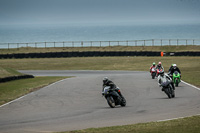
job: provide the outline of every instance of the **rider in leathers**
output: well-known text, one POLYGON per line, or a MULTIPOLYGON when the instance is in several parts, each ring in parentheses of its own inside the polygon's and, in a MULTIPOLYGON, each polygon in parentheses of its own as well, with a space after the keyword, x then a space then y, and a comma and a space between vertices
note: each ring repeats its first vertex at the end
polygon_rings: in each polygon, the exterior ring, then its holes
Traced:
MULTIPOLYGON (((160 73, 158 77, 158 83, 160 87, 161 85, 161 83, 164 82, 162 81, 166 79, 170 81, 173 88, 175 90, 174 84, 173 81, 170 76, 164 73, 164 71, 160 72, 160 73)), ((163 87, 162 90, 163 92, 163 87)))
MULTIPOLYGON (((104 78, 103 79, 103 86, 102 93, 104 90, 105 85, 106 86, 110 86, 110 89, 113 89, 115 91, 119 94, 120 97, 121 95, 121 98, 124 98, 122 94, 121 93, 120 89, 118 88, 117 87, 113 82, 106 77, 104 78)), ((102 94, 103 96, 103 93, 102 94)))
POLYGON ((181 71, 180 70, 175 63, 174 65, 173 63, 173 66, 171 70, 170 69, 169 74, 174 75, 172 74, 176 71, 180 73, 181 76, 181 71))

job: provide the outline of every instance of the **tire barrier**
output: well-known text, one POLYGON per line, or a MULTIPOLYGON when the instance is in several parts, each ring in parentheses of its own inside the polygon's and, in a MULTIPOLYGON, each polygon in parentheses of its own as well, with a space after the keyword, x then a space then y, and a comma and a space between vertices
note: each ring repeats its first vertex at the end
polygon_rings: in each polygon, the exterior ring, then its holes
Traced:
MULTIPOLYGON (((95 57, 112 56, 161 56, 161 52, 145 51, 91 51, 79 52, 75 51, 77 52, 57 52, 39 53, 27 53, 9 54, 0 54, 0 59, 5 59, 18 58, 16 59, 25 58, 52 58, 69 57, 95 57)), ((187 51, 189 52, 166 52, 165 51, 164 56, 200 56, 200 52, 191 52, 187 51)))
POLYGON ((18 76, 13 76, 2 78, 0 78, 0 83, 5 82, 16 80, 22 79, 33 78, 35 77, 32 75, 20 75, 18 76))

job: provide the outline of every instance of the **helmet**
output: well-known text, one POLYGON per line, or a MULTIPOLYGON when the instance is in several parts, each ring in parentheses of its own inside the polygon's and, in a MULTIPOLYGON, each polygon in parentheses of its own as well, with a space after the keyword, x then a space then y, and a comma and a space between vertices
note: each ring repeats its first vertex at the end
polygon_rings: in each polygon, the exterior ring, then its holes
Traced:
POLYGON ((160 61, 158 64, 159 68, 160 67, 162 63, 160 61))
POLYGON ((164 71, 160 71, 159 74, 162 76, 164 76, 164 71))
POLYGON ((104 85, 108 80, 108 77, 104 77, 103 80, 104 85))
POLYGON ((153 66, 155 66, 155 62, 153 62, 153 66))
POLYGON ((175 64, 173 64, 173 68, 176 69, 177 65, 175 64))

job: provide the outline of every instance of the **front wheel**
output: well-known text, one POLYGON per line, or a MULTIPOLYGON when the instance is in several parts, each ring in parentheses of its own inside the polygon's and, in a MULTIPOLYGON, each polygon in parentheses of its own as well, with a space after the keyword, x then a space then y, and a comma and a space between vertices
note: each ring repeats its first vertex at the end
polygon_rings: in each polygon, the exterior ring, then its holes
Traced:
POLYGON ((178 87, 179 81, 178 83, 178 79, 177 81, 176 79, 175 86, 178 87))
POLYGON ((165 88, 164 92, 165 92, 168 97, 168 98, 172 98, 172 96, 171 96, 169 88, 165 88))
POLYGON ((155 79, 156 73, 152 73, 152 79, 155 79))
POLYGON ((115 108, 115 102, 112 96, 108 96, 107 98, 107 102, 108 104, 111 108, 115 108))

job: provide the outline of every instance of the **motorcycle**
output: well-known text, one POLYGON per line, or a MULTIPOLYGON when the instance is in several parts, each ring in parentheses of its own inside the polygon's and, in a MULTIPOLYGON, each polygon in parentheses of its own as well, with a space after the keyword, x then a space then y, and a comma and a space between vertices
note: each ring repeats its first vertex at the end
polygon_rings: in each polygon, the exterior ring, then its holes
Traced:
POLYGON ((171 81, 167 80, 163 81, 165 82, 162 82, 160 86, 162 87, 164 92, 165 92, 169 99, 170 98, 174 98, 175 96, 175 92, 171 84, 171 81))
POLYGON ((125 98, 121 97, 115 90, 111 89, 110 90, 110 86, 106 86, 105 85, 104 90, 102 93, 105 98, 106 99, 108 104, 111 108, 115 108, 115 106, 120 105, 123 107, 126 106, 126 102, 125 98))
POLYGON ((153 80, 154 79, 156 75, 156 68, 154 66, 151 70, 151 75, 153 80))
POLYGON ((180 73, 177 71, 176 70, 173 74, 173 81, 176 87, 178 87, 178 86, 180 82, 180 73))

